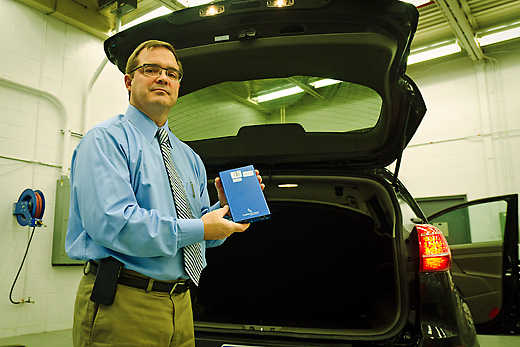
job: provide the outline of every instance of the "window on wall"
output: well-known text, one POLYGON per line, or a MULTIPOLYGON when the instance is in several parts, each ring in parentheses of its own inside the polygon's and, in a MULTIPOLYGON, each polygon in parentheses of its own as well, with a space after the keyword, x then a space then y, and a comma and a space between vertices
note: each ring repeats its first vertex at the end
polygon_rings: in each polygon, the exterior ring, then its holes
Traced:
POLYGON ((226 82, 199 90, 179 98, 176 105, 170 113, 169 122, 172 131, 183 141, 190 141, 230 136, 235 136, 243 126, 292 123, 298 123, 308 132, 340 132, 365 131, 374 127, 379 120, 382 104, 382 100, 378 93, 366 86, 325 78, 306 76, 295 76, 288 78, 268 79, 234 82, 226 82))

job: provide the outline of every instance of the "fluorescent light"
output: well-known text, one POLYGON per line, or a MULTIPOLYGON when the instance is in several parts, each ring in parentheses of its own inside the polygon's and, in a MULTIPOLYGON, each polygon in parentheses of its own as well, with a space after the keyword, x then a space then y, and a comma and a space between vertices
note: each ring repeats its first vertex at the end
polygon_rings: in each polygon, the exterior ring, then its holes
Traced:
POLYGON ((482 34, 482 36, 478 37, 477 36, 477 40, 481 46, 484 46, 504 41, 520 37, 520 26, 515 28, 486 34, 482 34))
POLYGON ((319 88, 335 84, 342 83, 342 81, 341 80, 327 79, 321 79, 323 80, 318 80, 309 84, 315 88, 319 88))
POLYGON ((430 47, 432 48, 418 50, 414 52, 413 50, 408 58, 408 65, 411 65, 417 63, 449 55, 456 53, 461 52, 461 48, 456 42, 454 43, 448 44, 440 46, 438 45, 430 47))
POLYGON ((430 0, 405 0, 403 1, 412 4, 417 7, 428 3, 432 1, 430 0))
POLYGON ((125 30, 136 25, 152 19, 161 16, 168 14, 172 12, 171 10, 163 6, 160 7, 141 16, 127 23, 120 28, 121 31, 125 30))
POLYGON ((258 103, 264 102, 276 99, 281 98, 299 93, 304 92, 303 88, 297 87, 291 87, 293 88, 289 88, 259 96, 255 97, 252 98, 252 100, 258 103))
POLYGON ((213 0, 179 0, 177 1, 187 7, 192 7, 200 5, 209 3, 215 1, 213 0))

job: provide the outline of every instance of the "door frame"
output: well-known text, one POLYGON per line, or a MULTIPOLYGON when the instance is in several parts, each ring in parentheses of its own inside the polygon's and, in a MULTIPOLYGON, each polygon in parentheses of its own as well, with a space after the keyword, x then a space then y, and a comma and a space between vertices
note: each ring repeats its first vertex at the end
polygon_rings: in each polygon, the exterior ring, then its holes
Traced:
POLYGON ((455 210, 471 206, 500 201, 505 201, 507 205, 503 244, 502 291, 502 307, 498 315, 490 321, 476 326, 479 333, 505 333, 516 327, 516 322, 520 321, 520 285, 519 280, 520 276, 519 259, 519 243, 518 194, 511 194, 473 200, 447 208, 437 212, 427 217, 428 221, 455 210))

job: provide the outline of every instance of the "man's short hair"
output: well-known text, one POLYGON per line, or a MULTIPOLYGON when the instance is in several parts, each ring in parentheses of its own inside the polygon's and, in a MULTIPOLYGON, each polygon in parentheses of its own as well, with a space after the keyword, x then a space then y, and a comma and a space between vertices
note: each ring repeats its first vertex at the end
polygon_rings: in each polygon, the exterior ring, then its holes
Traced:
POLYGON ((150 49, 156 47, 164 47, 172 52, 179 66, 179 70, 182 71, 182 66, 178 58, 174 48, 170 43, 162 41, 156 40, 149 40, 140 44, 134 51, 128 59, 125 71, 125 74, 130 74, 130 71, 134 70, 138 66, 139 62, 138 60, 138 56, 143 49, 150 49))

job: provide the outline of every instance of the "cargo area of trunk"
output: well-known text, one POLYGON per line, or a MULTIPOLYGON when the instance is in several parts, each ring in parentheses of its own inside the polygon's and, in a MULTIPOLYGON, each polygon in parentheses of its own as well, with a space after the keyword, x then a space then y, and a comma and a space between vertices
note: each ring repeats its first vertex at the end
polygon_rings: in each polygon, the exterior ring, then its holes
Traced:
POLYGON ((194 304, 195 321, 204 326, 210 326, 254 330, 258 328, 281 332, 312 333, 323 329, 350 332, 354 330, 370 334, 370 330, 382 332, 394 325, 400 311, 395 248, 395 211, 389 194, 383 186, 369 179, 355 178, 287 176, 274 176, 264 179, 267 187, 264 192, 272 215, 270 220, 253 223, 246 232, 233 234, 222 246, 207 250, 208 265, 203 273, 194 304))

